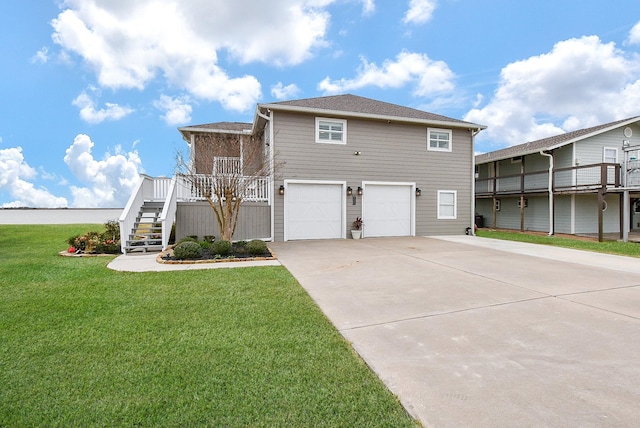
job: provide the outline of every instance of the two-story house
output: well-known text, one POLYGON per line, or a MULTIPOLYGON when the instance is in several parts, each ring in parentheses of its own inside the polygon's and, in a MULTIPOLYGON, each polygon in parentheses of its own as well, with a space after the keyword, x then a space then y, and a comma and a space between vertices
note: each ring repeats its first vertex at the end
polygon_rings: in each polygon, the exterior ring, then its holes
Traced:
POLYGON ((484 226, 525 231, 544 231, 551 235, 557 233, 598 236, 601 241, 609 233, 627 241, 629 231, 640 228, 640 117, 634 117, 534 141, 476 156, 476 183, 475 187, 477 222, 484 226))
MULTIPOLYGON (((273 168, 269 176, 254 184, 255 194, 245 197, 234 239, 292 240, 350 238, 351 223, 359 216, 363 221, 363 237, 463 234, 474 224, 474 138, 484 126, 410 108, 353 95, 339 95, 257 105, 253 123, 244 124, 224 122, 179 128, 182 136, 189 145, 193 163, 205 158, 202 150, 214 153, 215 161, 207 161, 198 172, 206 175, 227 168, 246 168, 241 158, 245 149, 239 147, 236 151, 216 152, 215 136, 235 135, 242 146, 258 144, 273 168)), ((218 235, 212 210, 192 188, 186 188, 177 177, 172 184, 154 185, 154 194, 132 196, 128 217, 135 220, 145 201, 162 200, 158 222, 170 222, 171 218, 162 215, 173 211, 177 238, 189 235, 218 235)), ((120 225, 126 232, 134 226, 120 225)), ((158 181, 144 176, 141 181, 158 181)))

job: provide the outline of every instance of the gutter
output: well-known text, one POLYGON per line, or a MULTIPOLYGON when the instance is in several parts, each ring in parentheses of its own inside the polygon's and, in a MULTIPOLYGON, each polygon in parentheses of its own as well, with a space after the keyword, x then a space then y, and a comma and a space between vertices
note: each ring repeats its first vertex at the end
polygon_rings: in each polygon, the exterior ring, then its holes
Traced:
MULTIPOLYGON (((274 150, 274 143, 273 136, 274 138, 273 121, 273 113, 271 110, 267 110, 268 116, 261 112, 259 106, 256 110, 256 115, 264 119, 270 124, 269 129, 269 156, 271 180, 271 184, 269 192, 271 219, 270 230, 270 235, 269 241, 274 243, 275 237, 275 173, 274 150)), ((257 122, 257 120, 254 120, 254 127, 257 122)))
POLYGON ((472 163, 471 174, 471 222, 470 235, 475 236, 475 220, 476 206, 475 202, 476 198, 475 194, 476 192, 476 188, 475 181, 476 183, 475 170, 475 138, 484 128, 480 127, 476 129, 470 129, 471 133, 471 159, 472 163))
POLYGON ((548 235, 550 236, 554 235, 554 205, 553 182, 553 177, 554 159, 552 154, 547 153, 543 150, 539 150, 541 155, 549 158, 549 172, 548 183, 549 205, 549 231, 548 235))

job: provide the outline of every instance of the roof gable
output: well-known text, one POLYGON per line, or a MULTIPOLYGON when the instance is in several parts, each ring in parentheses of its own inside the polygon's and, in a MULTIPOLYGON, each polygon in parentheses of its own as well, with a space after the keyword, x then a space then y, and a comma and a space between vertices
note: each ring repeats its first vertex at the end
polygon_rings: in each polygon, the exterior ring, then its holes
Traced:
POLYGON ((598 135, 616 128, 640 121, 640 116, 634 117, 592 127, 574 131, 510 147, 479 155, 475 157, 476 164, 480 164, 539 152, 543 150, 550 150, 562 147, 595 135, 598 135))

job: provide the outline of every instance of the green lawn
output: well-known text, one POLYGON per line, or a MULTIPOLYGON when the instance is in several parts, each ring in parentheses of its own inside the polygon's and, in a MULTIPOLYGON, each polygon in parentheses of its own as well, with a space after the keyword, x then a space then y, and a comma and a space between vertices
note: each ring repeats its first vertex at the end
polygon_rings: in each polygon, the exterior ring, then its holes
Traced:
POLYGON ((596 252, 635 257, 640 257, 640 243, 611 241, 599 242, 592 240, 585 240, 576 238, 552 236, 508 231, 499 231, 488 229, 479 229, 476 233, 477 236, 489 238, 508 240, 563 247, 596 252))
POLYGON ((287 270, 281 267, 203 270, 156 273, 122 273, 105 268, 111 258, 69 258, 56 255, 66 247, 66 238, 90 230, 100 230, 101 225, 0 226, 0 427, 132 426, 371 427, 417 426, 400 404, 343 339, 287 270))

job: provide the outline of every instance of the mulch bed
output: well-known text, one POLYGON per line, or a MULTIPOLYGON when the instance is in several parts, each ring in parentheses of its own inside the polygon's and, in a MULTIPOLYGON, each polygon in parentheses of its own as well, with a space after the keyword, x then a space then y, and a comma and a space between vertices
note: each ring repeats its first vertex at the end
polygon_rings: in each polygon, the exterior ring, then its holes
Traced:
POLYGON ((231 262, 251 261, 270 260, 277 260, 277 258, 269 248, 266 253, 255 255, 249 255, 244 249, 234 245, 231 255, 225 256, 220 256, 213 253, 208 249, 203 249, 202 256, 198 259, 182 260, 176 259, 173 255, 173 250, 172 248, 165 251, 158 255, 157 260, 158 263, 176 264, 208 263, 231 262))

